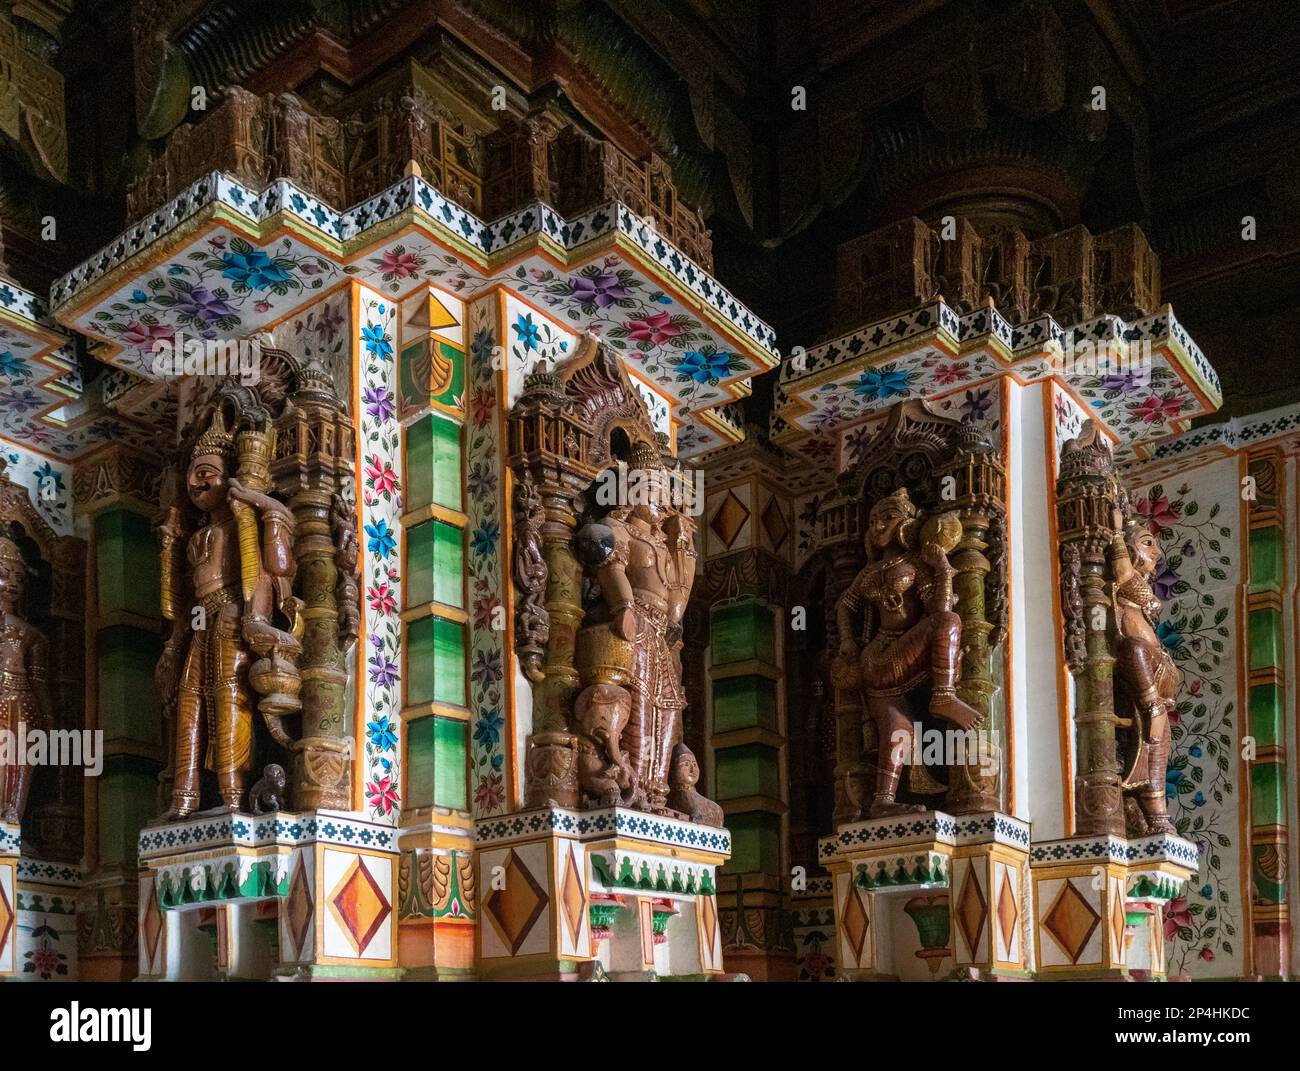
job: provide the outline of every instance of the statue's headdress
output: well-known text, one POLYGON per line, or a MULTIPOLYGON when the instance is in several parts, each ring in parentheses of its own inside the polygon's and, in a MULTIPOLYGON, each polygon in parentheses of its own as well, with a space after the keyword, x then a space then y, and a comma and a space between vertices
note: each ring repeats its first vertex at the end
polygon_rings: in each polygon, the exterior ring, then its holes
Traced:
POLYGON ((888 504, 894 504, 907 519, 914 519, 917 515, 917 508, 911 500, 906 487, 900 487, 891 494, 879 500, 872 508, 872 513, 888 504))
POLYGON ((0 563, 14 563, 25 568, 25 561, 17 544, 7 537, 0 536, 0 563))
POLYGON ((657 445, 643 441, 637 441, 631 448, 628 464, 631 470, 665 470, 666 466, 662 453, 657 445))
POLYGON ((206 455, 217 455, 228 460, 234 460, 237 455, 236 438, 233 432, 228 429, 222 406, 216 406, 208 427, 197 439, 191 451, 191 459, 206 455))

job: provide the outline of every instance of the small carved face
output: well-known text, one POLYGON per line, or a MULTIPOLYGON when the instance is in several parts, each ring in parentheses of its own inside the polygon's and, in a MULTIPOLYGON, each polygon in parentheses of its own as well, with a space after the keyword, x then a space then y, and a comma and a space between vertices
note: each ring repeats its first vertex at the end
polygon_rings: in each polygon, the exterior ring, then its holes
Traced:
POLYGON ((6 561, 0 561, 0 606, 15 607, 21 603, 24 593, 26 580, 23 569, 19 564, 6 561))
POLYGON ((700 772, 698 763, 693 753, 687 750, 680 750, 674 758, 674 783, 684 786, 693 786, 698 783, 700 772))
POLYGON ((191 463, 187 475, 187 490, 191 500, 197 508, 206 513, 211 512, 218 508, 225 502, 227 475, 224 459, 218 454, 207 454, 195 457, 191 463))
POLYGON ((866 538, 870 547, 882 550, 892 545, 897 540, 900 527, 909 518, 905 510, 896 500, 887 499, 874 506, 870 513, 866 538))
POLYGON ((1161 557, 1161 553, 1157 539, 1152 533, 1144 530, 1137 535, 1134 541, 1134 566, 1143 576, 1152 576, 1156 570, 1161 557))

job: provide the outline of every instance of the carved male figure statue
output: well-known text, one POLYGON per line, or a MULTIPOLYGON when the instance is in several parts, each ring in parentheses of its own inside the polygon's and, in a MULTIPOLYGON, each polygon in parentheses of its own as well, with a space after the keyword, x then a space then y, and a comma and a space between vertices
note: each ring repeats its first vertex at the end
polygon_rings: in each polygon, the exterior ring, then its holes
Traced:
POLYGON ((1130 768, 1125 771, 1124 787, 1136 800, 1148 829, 1129 832, 1172 833, 1176 830, 1167 813, 1165 782, 1171 747, 1170 711, 1174 710, 1182 676, 1154 630, 1161 606, 1148 581, 1158 567, 1161 552, 1154 534, 1139 525, 1125 526, 1123 512, 1113 510, 1113 534, 1109 554, 1113 572, 1113 596, 1118 634, 1115 671, 1117 711, 1131 711, 1139 741, 1130 768))
POLYGON ((956 696, 961 652, 962 621, 953 610, 952 567, 946 555, 961 538, 960 522, 953 513, 935 515, 923 525, 904 487, 877 502, 870 511, 865 538, 868 562, 838 601, 836 613, 841 646, 833 669, 838 685, 862 688, 867 711, 878 729, 877 782, 870 812, 873 817, 924 810, 922 806, 895 802, 904 758, 912 750, 913 714, 908 710, 907 695, 928 679, 932 686, 930 712, 965 730, 978 726, 980 713, 956 696))
MULTIPOLYGON (((48 644, 44 636, 23 618, 22 610, 27 568, 18 546, 8 538, 0 537, 0 729, 17 735, 23 725, 28 730, 47 730, 53 726, 52 706, 47 686, 48 644)), ((22 819, 31 785, 32 767, 23 761, 23 756, 16 754, 14 763, 0 763, 0 820, 17 825, 22 819)))
POLYGON ((681 623, 694 579, 695 556, 692 521, 669 504, 668 476, 657 448, 646 442, 633 447, 630 468, 639 476, 629 484, 637 488, 635 503, 614 508, 602 523, 608 532, 600 548, 597 574, 615 638, 630 645, 632 711, 623 742, 633 770, 633 794, 626 802, 634 807, 642 794, 649 809, 663 810, 669 793, 668 776, 672 753, 681 736, 681 713, 686 705, 678 654, 681 644, 681 623))
POLYGON ((233 475, 237 453, 236 435, 226 427, 222 410, 218 406, 208 427, 192 448, 185 490, 206 521, 190 536, 185 552, 188 569, 169 559, 179 551, 182 533, 179 508, 171 507, 161 527, 164 539, 164 613, 174 624, 154 675, 165 704, 175 695, 175 777, 170 817, 185 817, 199 806, 201 767, 215 771, 223 804, 234 809, 242 806, 252 762, 254 695, 248 676, 250 657, 266 644, 282 643, 285 635, 270 625, 271 603, 282 580, 292 572, 292 517, 284 506, 261 493, 244 487, 233 475), (256 522, 242 530, 236 514, 263 521, 260 541, 256 522), (182 597, 178 580, 183 574, 189 580, 182 597))

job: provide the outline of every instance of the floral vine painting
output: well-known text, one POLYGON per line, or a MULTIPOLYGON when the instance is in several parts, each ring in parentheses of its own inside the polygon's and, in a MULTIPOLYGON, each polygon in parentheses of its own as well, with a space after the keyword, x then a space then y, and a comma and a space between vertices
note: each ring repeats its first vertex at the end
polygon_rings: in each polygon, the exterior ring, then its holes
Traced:
POLYGON ((1200 871, 1166 910, 1164 921, 1169 975, 1230 976, 1239 973, 1243 941, 1240 867, 1238 857, 1238 729, 1235 607, 1240 563, 1234 558, 1237 545, 1237 471, 1235 458, 1200 470, 1174 488, 1158 482, 1134 494, 1135 513, 1157 537, 1164 554, 1151 585, 1164 606, 1156 633, 1183 674, 1183 688, 1172 722, 1173 753, 1167 775, 1166 794, 1179 835, 1200 847, 1200 871))
POLYGON ((396 370, 393 351, 394 305, 370 291, 359 289, 360 315, 360 370, 359 433, 362 457, 361 503, 365 609, 365 771, 364 794, 368 811, 375 818, 396 823, 400 815, 400 782, 399 730, 402 688, 400 680, 401 530, 400 429, 396 416, 396 370))

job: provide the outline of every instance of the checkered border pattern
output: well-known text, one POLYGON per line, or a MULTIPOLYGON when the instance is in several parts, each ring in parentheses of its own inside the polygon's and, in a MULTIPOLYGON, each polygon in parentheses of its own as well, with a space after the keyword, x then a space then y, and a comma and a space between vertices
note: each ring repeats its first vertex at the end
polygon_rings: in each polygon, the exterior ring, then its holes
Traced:
POLYGON ((325 811, 298 814, 281 812, 262 816, 236 814, 193 819, 143 830, 139 838, 139 858, 146 859, 233 845, 250 848, 274 844, 293 848, 314 842, 397 852, 397 830, 390 826, 325 811))
POLYGON ((540 833, 556 832, 586 839, 612 835, 628 836, 667 845, 686 847, 727 854, 731 853, 731 836, 725 828, 706 826, 648 814, 624 808, 610 808, 581 812, 555 807, 480 820, 476 826, 476 839, 479 844, 505 843, 532 837, 540 833))

